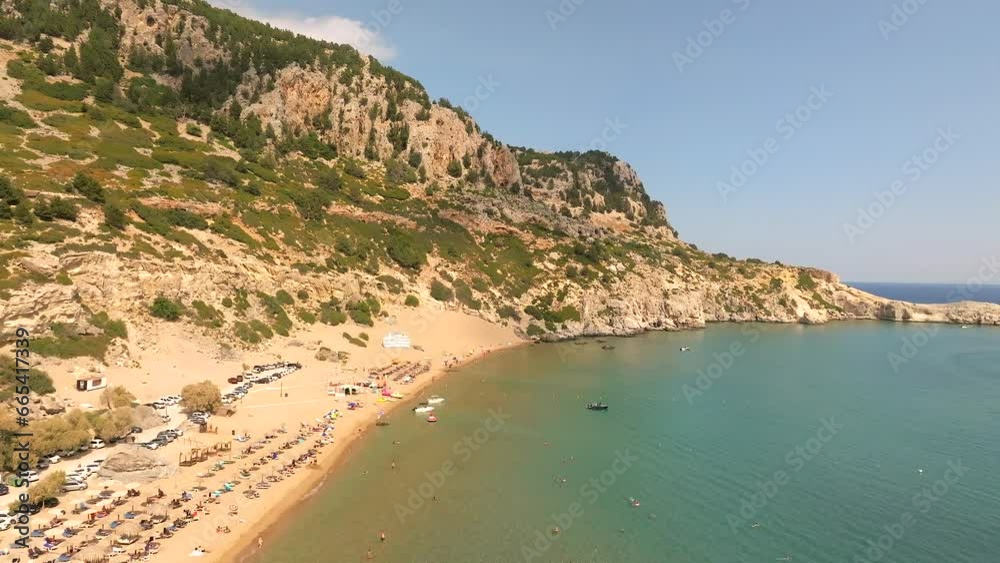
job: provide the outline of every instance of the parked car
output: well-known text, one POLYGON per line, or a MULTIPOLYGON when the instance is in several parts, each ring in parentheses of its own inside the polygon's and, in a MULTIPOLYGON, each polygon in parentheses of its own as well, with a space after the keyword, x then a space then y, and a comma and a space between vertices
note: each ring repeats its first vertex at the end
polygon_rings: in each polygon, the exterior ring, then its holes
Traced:
POLYGON ((46 463, 50 465, 60 463, 62 460, 60 456, 58 455, 53 455, 43 458, 46 463))
POLYGON ((29 470, 25 472, 21 475, 21 478, 29 483, 37 482, 40 478, 40 476, 37 472, 29 470))
POLYGON ((68 492, 84 490, 88 488, 87 484, 84 482, 76 480, 67 480, 62 487, 63 491, 68 492))
POLYGON ((99 439, 92 439, 89 444, 90 448, 95 449, 101 449, 105 447, 105 442, 99 439))
POLYGON ((137 426, 133 426, 130 430, 130 433, 135 434, 142 433, 143 429, 137 426))
POLYGON ((39 471, 43 471, 49 468, 50 464, 44 459, 39 459, 36 465, 36 469, 39 471))
POLYGON ((161 443, 154 440, 154 441, 147 442, 141 445, 144 447, 151 450, 155 450, 159 448, 161 445, 161 443))
POLYGON ((87 452, 90 448, 89 444, 84 444, 80 446, 79 446, 76 451, 75 453, 80 454, 87 452))
POLYGON ((9 486, 5 484, 1 483, 0 484, 0 497, 9 493, 9 486))

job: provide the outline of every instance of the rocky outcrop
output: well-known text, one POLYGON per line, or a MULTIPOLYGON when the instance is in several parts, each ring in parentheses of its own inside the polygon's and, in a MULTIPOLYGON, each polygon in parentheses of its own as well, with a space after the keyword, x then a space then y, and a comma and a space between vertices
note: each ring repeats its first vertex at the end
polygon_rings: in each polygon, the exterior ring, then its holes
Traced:
POLYGON ((168 477, 177 471, 177 467, 173 464, 169 463, 153 453, 138 446, 134 446, 109 456, 101 466, 98 474, 101 478, 113 480, 123 483, 137 482, 144 483, 168 477))

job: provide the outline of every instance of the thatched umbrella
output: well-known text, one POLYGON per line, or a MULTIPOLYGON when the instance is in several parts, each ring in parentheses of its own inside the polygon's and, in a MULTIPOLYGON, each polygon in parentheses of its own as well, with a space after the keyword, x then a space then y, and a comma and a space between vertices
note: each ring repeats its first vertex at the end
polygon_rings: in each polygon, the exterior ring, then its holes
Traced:
POLYGON ((93 545, 84 548, 74 555, 74 559, 88 563, 99 563, 107 560, 108 556, 108 550, 106 547, 98 545, 93 545))
POLYGON ((169 508, 165 504, 159 503, 153 503, 148 506, 147 509, 150 515, 157 516, 166 516, 169 512, 169 508))
POLYGON ((138 537, 142 534, 142 527, 137 522, 131 521, 126 521, 115 528, 114 533, 115 531, 116 536, 121 537, 133 538, 138 537))
POLYGON ((72 530, 79 527, 84 523, 79 520, 67 520, 63 525, 63 527, 72 530))

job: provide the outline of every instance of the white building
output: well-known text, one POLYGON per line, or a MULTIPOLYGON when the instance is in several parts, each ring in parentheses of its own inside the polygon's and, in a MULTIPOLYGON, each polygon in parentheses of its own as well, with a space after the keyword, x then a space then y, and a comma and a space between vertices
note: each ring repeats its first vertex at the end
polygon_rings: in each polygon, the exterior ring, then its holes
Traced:
POLYGON ((411 341, 409 336, 401 333, 392 332, 387 334, 383 339, 383 347, 387 349, 407 349, 411 348, 411 341))

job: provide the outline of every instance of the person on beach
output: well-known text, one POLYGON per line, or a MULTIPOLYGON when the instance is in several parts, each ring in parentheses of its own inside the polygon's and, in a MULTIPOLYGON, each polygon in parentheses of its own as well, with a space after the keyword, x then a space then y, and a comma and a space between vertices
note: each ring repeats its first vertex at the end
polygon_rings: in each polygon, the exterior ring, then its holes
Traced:
POLYGON ((263 539, 260 535, 257 540, 257 542, 258 550, 262 549, 263 545, 263 539))

